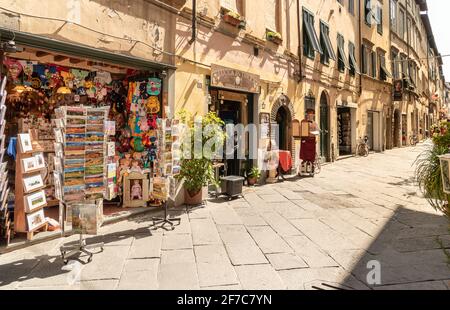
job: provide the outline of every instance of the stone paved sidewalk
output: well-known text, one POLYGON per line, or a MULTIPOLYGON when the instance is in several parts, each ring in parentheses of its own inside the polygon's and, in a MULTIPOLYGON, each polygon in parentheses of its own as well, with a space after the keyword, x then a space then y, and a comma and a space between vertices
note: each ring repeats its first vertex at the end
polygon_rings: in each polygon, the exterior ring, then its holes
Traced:
POLYGON ((281 183, 247 189, 244 199, 229 202, 224 200, 210 201, 206 207, 187 211, 183 208, 172 213, 181 216, 182 224, 173 232, 149 231, 150 217, 143 216, 101 228, 101 236, 91 238, 88 242, 104 241, 106 245, 103 253, 95 255, 92 263, 85 265, 73 262, 64 267, 59 256, 58 246, 76 237, 56 240, 0 256, 0 289, 314 289, 324 285, 357 289, 450 289, 450 270, 443 246, 450 249, 450 237, 448 221, 429 206, 412 182, 413 162, 423 147, 399 149, 380 154, 372 154, 367 158, 350 158, 324 167, 321 175, 307 179, 295 179, 281 183), (367 263, 375 260, 381 264, 381 285, 373 287, 367 284, 367 263))

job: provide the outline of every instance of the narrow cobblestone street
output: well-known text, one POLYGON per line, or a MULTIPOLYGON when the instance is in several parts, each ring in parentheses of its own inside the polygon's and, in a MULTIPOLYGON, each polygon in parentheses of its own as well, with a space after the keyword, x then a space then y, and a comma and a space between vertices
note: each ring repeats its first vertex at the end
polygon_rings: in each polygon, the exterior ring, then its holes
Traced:
POLYGON ((181 215, 182 223, 174 232, 150 231, 150 215, 103 227, 100 235, 87 242, 105 241, 105 251, 94 256, 92 263, 84 265, 73 262, 64 267, 59 256, 59 246, 75 237, 56 240, 0 256, 0 289, 257 289, 313 289, 323 287, 337 287, 357 289, 450 289, 450 270, 447 257, 442 247, 450 247, 449 221, 430 207, 413 183, 413 162, 425 145, 414 148, 399 149, 380 154, 372 154, 367 158, 349 158, 324 167, 317 178, 295 179, 272 185, 246 189, 245 198, 229 202, 225 200, 210 201, 206 207, 186 211, 180 210, 172 213, 181 215), (381 286, 374 287, 367 284, 367 263, 373 259, 381 263, 381 286))

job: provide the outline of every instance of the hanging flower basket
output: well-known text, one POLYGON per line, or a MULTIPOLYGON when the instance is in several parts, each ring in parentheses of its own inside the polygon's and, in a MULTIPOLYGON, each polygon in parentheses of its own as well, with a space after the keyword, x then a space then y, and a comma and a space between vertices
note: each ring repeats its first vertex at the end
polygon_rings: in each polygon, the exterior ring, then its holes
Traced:
POLYGON ((283 41, 281 34, 277 32, 271 31, 268 30, 266 33, 266 38, 267 40, 272 42, 278 45, 281 45, 283 41))

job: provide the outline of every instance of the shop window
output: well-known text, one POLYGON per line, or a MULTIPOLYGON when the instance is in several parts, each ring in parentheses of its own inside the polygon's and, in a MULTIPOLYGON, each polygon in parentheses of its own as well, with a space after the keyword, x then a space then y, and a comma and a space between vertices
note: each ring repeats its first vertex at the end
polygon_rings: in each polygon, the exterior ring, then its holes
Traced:
POLYGON ((316 52, 323 55, 323 52, 319 42, 317 34, 314 28, 314 15, 305 9, 303 9, 303 37, 304 55, 310 58, 314 58, 316 52))
POLYGON ((329 37, 329 29, 328 25, 321 21, 320 24, 320 43, 323 51, 324 51, 321 55, 321 63, 324 64, 328 64, 330 59, 335 60, 336 60, 336 56, 333 49, 330 38, 329 37))

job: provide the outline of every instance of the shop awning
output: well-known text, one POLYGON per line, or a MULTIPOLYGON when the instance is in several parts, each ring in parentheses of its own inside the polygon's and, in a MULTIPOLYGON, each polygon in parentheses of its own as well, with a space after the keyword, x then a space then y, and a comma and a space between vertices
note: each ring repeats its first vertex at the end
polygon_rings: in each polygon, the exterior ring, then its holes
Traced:
POLYGON ((306 31, 308 38, 310 41, 312 46, 315 51, 321 54, 323 54, 322 48, 321 47, 319 43, 318 37, 312 24, 308 22, 304 21, 304 26, 305 24, 306 31))
POLYGON ((387 77, 392 78, 392 74, 387 70, 386 65, 385 57, 384 56, 380 56, 380 65, 381 69, 387 77))
POLYGON ((160 63, 129 55, 120 54, 98 49, 77 43, 66 42, 32 34, 24 32, 16 31, 13 32, 9 29, 0 27, 0 37, 2 41, 13 40, 19 45, 28 46, 33 48, 45 50, 99 61, 121 65, 123 66, 136 68, 142 70, 149 70, 176 69, 175 65, 160 63))
POLYGON ((321 31, 321 36, 323 39, 325 47, 325 51, 328 55, 329 58, 335 61, 336 60, 336 56, 331 43, 328 32, 321 26, 320 33, 321 31))
POLYGON ((350 61, 351 65, 354 69, 357 74, 361 74, 361 73, 360 69, 356 60, 356 58, 354 54, 354 49, 350 49, 349 54, 350 61))

